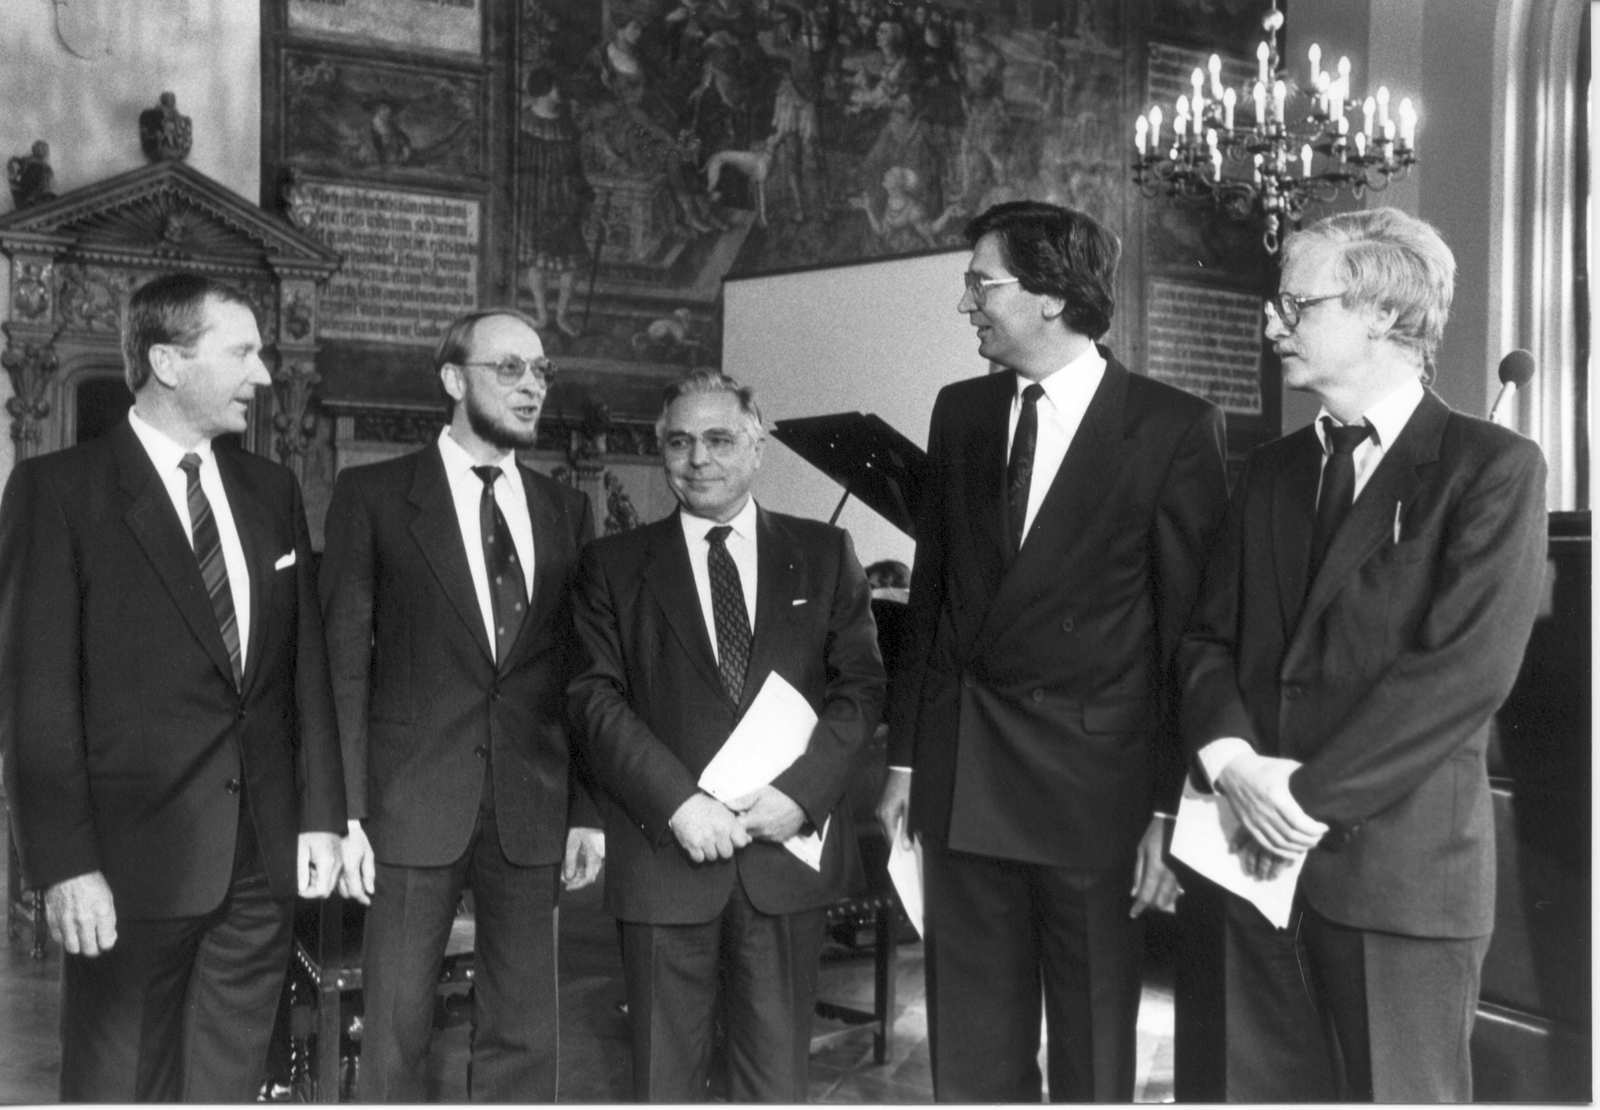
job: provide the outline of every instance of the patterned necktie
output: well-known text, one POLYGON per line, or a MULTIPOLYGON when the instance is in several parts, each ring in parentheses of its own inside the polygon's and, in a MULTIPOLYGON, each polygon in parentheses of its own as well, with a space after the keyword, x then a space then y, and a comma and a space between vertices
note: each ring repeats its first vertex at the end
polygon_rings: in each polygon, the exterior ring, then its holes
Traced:
POLYGON ((1317 503, 1307 584, 1314 581, 1333 538, 1351 508, 1354 499, 1355 471, 1353 452, 1370 434, 1370 428, 1365 422, 1353 425, 1336 425, 1330 417, 1323 417, 1323 425, 1333 451, 1325 464, 1322 476, 1322 487, 1317 503))
POLYGON ((502 663, 510 652, 522 625, 528 601, 524 577, 508 524, 494 497, 494 482, 503 473, 498 466, 478 466, 471 468, 483 483, 479 511, 479 521, 495 631, 495 660, 502 663))
POLYGON ((203 460, 193 452, 184 455, 178 466, 186 473, 188 507, 194 549, 206 590, 231 662, 233 679, 237 690, 242 684, 242 657, 237 618, 216 522, 210 504, 201 486, 199 472, 203 460))
POLYGON ((1015 555, 1022 545, 1037 438, 1037 402, 1044 394, 1043 386, 1035 382, 1028 385, 1022 392, 1022 409, 1015 432, 1007 470, 1007 514, 1011 555, 1015 555))
POLYGON ((709 543, 708 566, 712 592, 719 672, 730 698, 736 703, 741 700, 748 665, 752 636, 745 600, 738 571, 726 546, 726 539, 733 529, 725 524, 708 529, 707 538, 709 543))

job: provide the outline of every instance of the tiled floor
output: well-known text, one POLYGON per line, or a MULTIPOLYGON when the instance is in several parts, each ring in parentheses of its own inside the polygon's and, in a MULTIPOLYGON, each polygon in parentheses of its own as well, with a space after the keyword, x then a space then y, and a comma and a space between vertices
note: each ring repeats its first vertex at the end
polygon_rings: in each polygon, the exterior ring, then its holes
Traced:
MULTIPOLYGON (((629 1097, 629 1067, 626 1019, 618 1007, 622 994, 615 928, 592 891, 563 901, 560 1000, 562 1039, 560 1101, 576 1103, 619 1102, 629 1097)), ((897 963, 897 1014, 888 1061, 874 1064, 871 1027, 818 1021, 812 1056, 810 1100, 823 1103, 912 1103, 932 1100, 920 944, 900 945, 897 963)), ((54 1102, 59 1056, 56 1037, 58 956, 33 961, 22 938, 11 938, 0 961, 0 1104, 54 1102)), ((1172 999, 1170 967, 1158 958, 1148 970, 1140 1015, 1140 1056, 1136 1092, 1141 1103, 1172 1100, 1172 999)), ((872 955, 830 945, 821 971, 822 997, 866 1009, 872 1001, 872 955)), ((464 1102, 467 1031, 464 1025, 438 1034, 432 1055, 433 1095, 443 1101, 464 1102)))

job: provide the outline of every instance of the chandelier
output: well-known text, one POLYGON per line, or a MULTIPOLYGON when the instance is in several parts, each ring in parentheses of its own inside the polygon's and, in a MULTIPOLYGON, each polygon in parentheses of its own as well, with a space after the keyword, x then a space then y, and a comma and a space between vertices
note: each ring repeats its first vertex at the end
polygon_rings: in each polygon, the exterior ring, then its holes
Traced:
POLYGON ((1314 43, 1308 49, 1307 83, 1301 85, 1282 62, 1277 41, 1284 20, 1275 0, 1262 22, 1266 38, 1257 46, 1257 76, 1241 90, 1223 87, 1221 58, 1212 53, 1206 70, 1193 69, 1190 94, 1178 96, 1170 122, 1159 104, 1136 119, 1133 180, 1144 197, 1165 196, 1183 201, 1212 203, 1237 220, 1261 222, 1266 252, 1276 254, 1284 228, 1297 226, 1307 204, 1332 202, 1345 187, 1358 199, 1368 190, 1378 191, 1404 176, 1415 162, 1416 112, 1410 99, 1401 99, 1392 112, 1387 86, 1361 101, 1350 93, 1350 59, 1341 56, 1333 75, 1321 69, 1321 49, 1314 43))

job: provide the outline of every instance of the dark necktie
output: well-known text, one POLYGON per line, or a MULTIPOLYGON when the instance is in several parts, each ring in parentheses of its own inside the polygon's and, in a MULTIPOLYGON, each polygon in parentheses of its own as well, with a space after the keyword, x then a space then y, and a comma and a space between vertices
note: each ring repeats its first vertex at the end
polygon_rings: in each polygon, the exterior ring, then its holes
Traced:
POLYGON ((1355 471, 1353 452, 1370 434, 1370 427, 1364 422, 1352 425, 1337 425, 1330 417, 1323 417, 1323 426, 1333 450, 1324 466, 1313 531, 1308 583, 1314 581, 1333 538, 1351 508, 1354 499, 1355 471))
POLYGON ((708 529, 708 566, 711 585, 719 671, 730 698, 736 703, 741 700, 749 657, 752 635, 739 573, 726 547, 726 540, 732 529, 725 524, 708 529))
POLYGON ((242 655, 236 614, 217 526, 210 504, 201 486, 199 472, 203 460, 193 452, 184 455, 179 464, 187 478, 187 501, 195 553, 209 599, 229 655, 236 689, 242 685, 242 655))
POLYGON ((523 574, 508 524, 494 497, 494 482, 502 472, 497 466, 477 466, 472 468, 483 484, 479 510, 480 526, 495 632, 495 658, 498 663, 504 661, 514 644, 524 618, 528 600, 523 574))
POLYGON ((1007 470, 1007 505, 1010 551, 1013 556, 1020 548, 1023 538, 1038 431, 1037 401, 1044 395, 1043 387, 1037 383, 1031 383, 1022 391, 1022 408, 1015 432, 1007 470))

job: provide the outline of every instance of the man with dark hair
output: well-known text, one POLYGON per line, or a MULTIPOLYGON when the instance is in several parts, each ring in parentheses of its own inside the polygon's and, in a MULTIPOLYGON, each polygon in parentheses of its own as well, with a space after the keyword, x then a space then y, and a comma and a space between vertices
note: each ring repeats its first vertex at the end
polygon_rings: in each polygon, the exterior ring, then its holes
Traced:
POLYGON ((62 1101, 251 1101, 265 1076, 267 1049, 290 951, 292 898, 327 896, 339 874, 338 836, 345 814, 326 658, 299 486, 286 468, 213 441, 245 432, 251 396, 269 381, 253 308, 239 292, 195 274, 154 278, 133 293, 122 325, 127 379, 135 400, 127 420, 100 439, 18 464, 0 503, 0 742, 17 846, 29 885, 44 892, 50 935, 62 945, 62 1101))
POLYGON ((1082 212, 1021 201, 988 209, 967 228, 973 250, 959 307, 977 330, 980 354, 1006 371, 946 386, 935 401, 929 436, 930 476, 919 514, 910 600, 915 648, 897 683, 891 712, 890 767, 878 815, 890 836, 921 835, 925 873, 928 1006, 935 1097, 955 1101, 1038 1101, 1041 992, 1048 1029, 1048 1093, 1052 1100, 1131 1101, 1144 910, 1171 910, 1179 891, 1163 857, 1165 824, 1181 789, 1171 663, 1226 496, 1222 415, 1211 404, 1126 370, 1094 341, 1109 327, 1120 244, 1113 234, 1082 212))
POLYGON ((553 371, 531 319, 508 307, 466 313, 450 325, 435 351, 435 369, 452 411, 435 444, 394 460, 345 470, 338 476, 327 520, 327 547, 321 580, 350 818, 344 849, 343 894, 368 905, 364 957, 365 1021, 359 1095, 365 1101, 424 1101, 435 992, 445 948, 463 889, 470 886, 475 917, 474 1027, 468 1073, 469 1097, 489 1101, 554 1101, 557 1092, 556 909, 558 884, 574 890, 597 877, 605 850, 592 802, 575 776, 562 698, 572 665, 570 582, 580 549, 594 534, 587 498, 517 462, 515 450, 532 447, 553 371))
POLYGON ((606 903, 620 921, 633 1051, 635 1098, 685 1103, 706 1100, 713 1027, 721 995, 730 1102, 805 1102, 810 1028, 827 903, 838 896, 847 847, 835 811, 878 719, 883 685, 865 577, 846 533, 829 526, 760 509, 749 494, 765 448, 761 418, 750 390, 714 371, 701 371, 668 388, 657 429, 668 480, 681 509, 661 522, 594 542, 583 555, 575 604, 585 665, 569 689, 574 716, 583 721, 590 762, 608 797, 607 834, 611 851, 606 903), (765 687, 785 684, 809 704, 817 719, 802 753, 784 770, 748 794, 720 800, 698 788, 702 773, 765 687), (804 862, 783 845, 802 831, 821 835, 820 860, 804 862))
POLYGON ((1279 931, 1243 899, 1224 893, 1223 950, 1213 965, 1222 995, 1221 1087, 1209 1097, 1254 1102, 1353 1100, 1426 1103, 1472 1101, 1470 1039, 1495 911, 1495 836, 1486 762, 1490 719, 1512 688, 1539 604, 1546 542, 1545 463, 1537 445, 1514 433, 1451 410, 1426 387, 1453 297, 1455 259, 1433 227, 1393 208, 1329 216, 1285 240, 1279 293, 1267 302, 1266 337, 1281 358, 1285 387, 1312 393, 1323 405, 1316 423, 1258 449, 1247 460, 1183 650, 1183 729, 1198 772, 1249 832, 1243 854, 1253 874, 1269 877, 1286 859, 1303 858, 1289 929, 1279 931))

